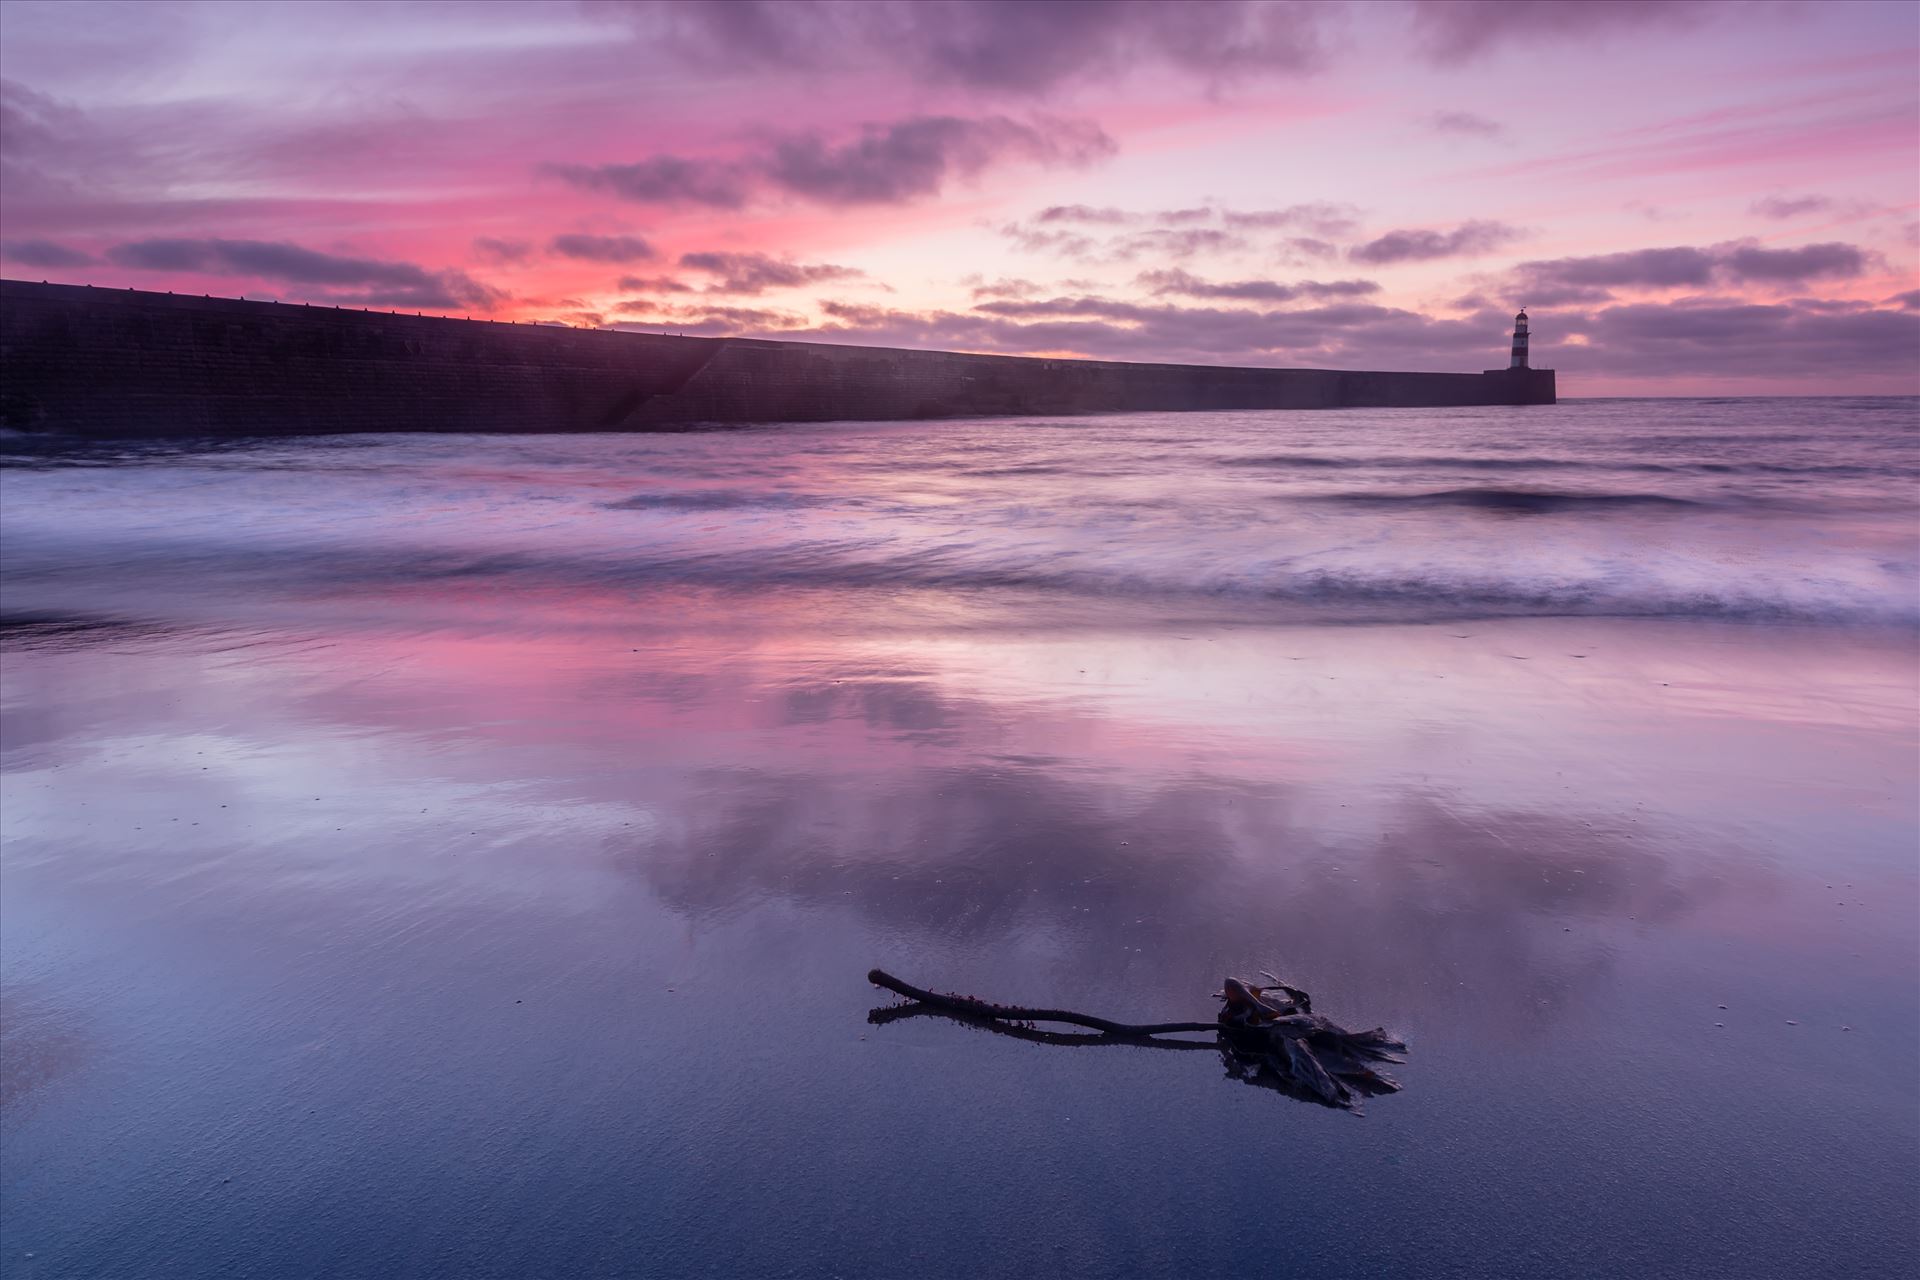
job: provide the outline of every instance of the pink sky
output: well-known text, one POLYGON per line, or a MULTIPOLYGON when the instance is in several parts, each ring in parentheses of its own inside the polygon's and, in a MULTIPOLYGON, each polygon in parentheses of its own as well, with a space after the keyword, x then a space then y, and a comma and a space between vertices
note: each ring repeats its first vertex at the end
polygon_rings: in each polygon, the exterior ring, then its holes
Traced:
POLYGON ((1908 3, 1421 2, 1356 5, 1157 0, 522 4, 459 0, 436 4, 0 4, 0 249, 11 277, 660 330, 1144 360, 1353 368, 1476 369, 1503 364, 1513 309, 1531 308, 1537 364, 1560 368, 1562 394, 1915 393, 1920 384, 1920 8, 1908 3))

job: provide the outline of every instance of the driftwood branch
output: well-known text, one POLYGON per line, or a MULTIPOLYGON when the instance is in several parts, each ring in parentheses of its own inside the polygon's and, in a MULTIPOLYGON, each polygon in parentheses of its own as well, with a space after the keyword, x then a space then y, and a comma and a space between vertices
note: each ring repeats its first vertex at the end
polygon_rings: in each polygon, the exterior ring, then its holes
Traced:
POLYGON ((886 1006, 870 1010, 866 1018, 870 1025, 881 1026, 917 1018, 932 1018, 950 1020, 981 1031, 1030 1043, 1067 1047, 1118 1047, 1178 1051, 1219 1052, 1218 1039, 1209 1041, 1151 1036, 1128 1036, 1103 1033, 1042 1030, 1022 1022, 999 1021, 949 1009, 930 1007, 922 1002, 886 1006))
POLYGON ((1004 1005, 971 997, 925 990, 875 968, 867 980, 915 1003, 871 1011, 868 1019, 876 1025, 915 1015, 945 1016, 1032 1042, 1063 1045, 1130 1044, 1169 1049, 1218 1049, 1229 1077, 1305 1100, 1355 1112, 1365 1097, 1399 1090, 1398 1084, 1377 1069, 1377 1064, 1403 1062, 1404 1043, 1379 1028, 1354 1033, 1312 1012, 1308 994, 1269 975, 1270 985, 1253 985, 1228 976, 1216 998, 1223 1002, 1216 1022, 1127 1024, 1066 1010, 1004 1005), (1211 1043, 1155 1039, 1163 1034, 1206 1033, 1216 1036, 1211 1043), (1089 1035, 1040 1030, 1036 1023, 1068 1024, 1101 1033, 1089 1035))
POLYGON ((1191 1032, 1217 1033, 1221 1028, 1217 1022, 1201 1023, 1189 1022, 1138 1025, 1120 1023, 1071 1011, 1002 1005, 973 998, 934 992, 915 987, 876 968, 867 975, 870 983, 932 1007, 975 1017, 1014 1022, 1052 1022, 1083 1026, 1109 1035, 1143 1037, 1172 1033, 1191 1032))

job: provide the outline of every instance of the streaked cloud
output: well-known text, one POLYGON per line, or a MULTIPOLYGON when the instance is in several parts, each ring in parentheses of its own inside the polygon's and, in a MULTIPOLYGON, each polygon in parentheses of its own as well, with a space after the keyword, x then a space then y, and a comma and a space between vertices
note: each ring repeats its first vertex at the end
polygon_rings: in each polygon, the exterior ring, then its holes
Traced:
POLYGON ((832 206, 898 204, 938 195, 952 181, 974 178, 993 166, 1024 163, 1045 168, 1080 168, 1112 156, 1118 146, 1096 123, 1042 116, 1022 121, 998 115, 985 117, 925 116, 863 126, 850 138, 834 139, 820 132, 788 133, 768 139, 750 154, 734 160, 697 160, 664 154, 636 162, 599 165, 549 164, 545 171, 577 187, 640 203, 687 203, 736 210, 756 195, 798 198, 832 206))
POLYGON ((619 264, 648 260, 657 256, 657 251, 649 241, 634 235, 598 235, 571 233, 554 236, 548 243, 549 251, 559 256, 582 261, 619 264))
POLYGON ((1472 220, 1447 231, 1427 229, 1407 229, 1391 231, 1349 250, 1348 255, 1354 261, 1378 265, 1456 257, 1474 257, 1493 253, 1524 237, 1519 229, 1491 220, 1472 220))
POLYGON ((0 258, 23 265, 46 268, 74 267, 88 265, 95 261, 94 255, 48 240, 28 239, 0 242, 0 258))
POLYGON ((707 292, 755 295, 774 289, 796 288, 822 282, 857 278, 865 274, 857 269, 826 263, 799 263, 756 253, 698 252, 683 254, 679 260, 680 266, 716 277, 707 287, 707 292))
POLYGON ((1503 125, 1486 117, 1471 112, 1455 110, 1441 110, 1429 114, 1421 120, 1427 129, 1438 134, 1494 139, 1504 135, 1505 129, 1503 125))
POLYGON ((107 261, 133 270, 242 277, 347 290, 326 295, 339 300, 381 305, 433 307, 490 307, 502 299, 502 293, 455 269, 432 270, 413 263, 321 253, 292 243, 229 239, 152 238, 115 245, 104 253, 107 261))

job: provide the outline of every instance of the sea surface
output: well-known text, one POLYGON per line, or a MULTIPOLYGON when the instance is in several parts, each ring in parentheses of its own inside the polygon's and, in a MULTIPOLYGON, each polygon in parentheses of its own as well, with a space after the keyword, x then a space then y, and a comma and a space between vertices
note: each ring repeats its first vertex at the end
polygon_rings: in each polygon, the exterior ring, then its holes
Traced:
POLYGON ((78 445, 0 438, 0 1269, 8 1278, 720 1276, 1911 1277, 1920 1265, 1920 403, 1910 399, 1572 400, 1553 407, 1125 416, 814 425, 654 436, 404 436, 78 445), (1223 976, 1278 972, 1338 1023, 1404 1036, 1403 1088, 1350 1115, 1230 1079, 1217 1051, 1036 1043, 931 1016, 874 1020, 873 966, 920 985, 1140 1022, 1210 1018, 1223 976))

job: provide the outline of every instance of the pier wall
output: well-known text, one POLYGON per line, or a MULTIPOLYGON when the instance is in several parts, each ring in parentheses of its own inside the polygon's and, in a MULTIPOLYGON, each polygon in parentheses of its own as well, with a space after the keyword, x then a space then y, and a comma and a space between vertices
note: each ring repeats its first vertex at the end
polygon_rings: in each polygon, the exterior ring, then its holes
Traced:
POLYGON ((674 430, 708 424, 1125 412, 1553 403, 1553 372, 1546 370, 1460 374, 1243 368, 1011 357, 744 339, 694 338, 440 318, 276 303, 0 280, 0 426, 107 436, 160 436, 337 432, 674 430))

